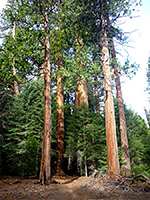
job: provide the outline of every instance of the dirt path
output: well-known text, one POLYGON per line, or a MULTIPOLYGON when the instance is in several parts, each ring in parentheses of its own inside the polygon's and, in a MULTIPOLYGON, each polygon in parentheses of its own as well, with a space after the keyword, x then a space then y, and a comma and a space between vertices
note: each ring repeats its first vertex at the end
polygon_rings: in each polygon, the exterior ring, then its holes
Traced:
POLYGON ((43 199, 54 200, 150 200, 150 193, 148 192, 129 192, 121 191, 117 190, 112 187, 108 188, 107 189, 102 186, 98 189, 94 189, 92 185, 91 186, 87 184, 89 182, 89 178, 81 177, 80 178, 76 177, 68 177, 62 178, 54 177, 53 180, 54 183, 48 186, 43 186, 39 184, 37 180, 33 179, 18 179, 17 177, 11 178, 13 177, 8 177, 0 180, 0 199, 3 200, 39 200, 43 199))

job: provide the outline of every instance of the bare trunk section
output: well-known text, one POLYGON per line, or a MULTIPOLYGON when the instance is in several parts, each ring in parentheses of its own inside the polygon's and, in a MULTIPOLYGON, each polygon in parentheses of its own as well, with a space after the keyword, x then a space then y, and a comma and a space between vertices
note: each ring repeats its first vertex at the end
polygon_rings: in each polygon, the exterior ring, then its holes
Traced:
POLYGON ((119 160, 118 153, 117 139, 116 134, 116 127, 115 120, 114 107, 112 91, 111 80, 110 65, 110 61, 108 47, 107 34, 105 28, 105 19, 103 13, 101 13, 101 35, 102 55, 103 74, 104 78, 103 83, 104 87, 104 91, 105 111, 105 121, 106 133, 107 153, 108 174, 111 178, 115 179, 115 175, 116 176, 120 174, 119 160))
POLYGON ((95 93, 96 107, 96 113, 100 115, 100 111, 99 98, 98 87, 98 83, 97 76, 94 77, 95 83, 95 93))
MULTIPOLYGON (((14 91, 16 96, 18 96, 19 93, 18 84, 15 80, 14 83, 14 91)), ((14 64, 15 66, 15 60, 13 60, 12 69, 14 77, 15 75, 16 77, 16 70, 14 64)))
MULTIPOLYGON (((126 122, 124 108, 123 100, 122 95, 120 79, 118 71, 116 66, 114 65, 113 64, 115 79, 117 95, 118 105, 119 112, 120 126, 121 141, 122 153, 123 154, 122 159, 125 164, 122 165, 123 170, 124 169, 131 170, 130 161, 130 156, 128 146, 128 142, 126 126, 126 122)), ((110 44, 110 48, 113 60, 114 59, 116 59, 115 47, 114 46, 113 39, 111 39, 110 44)))
POLYGON ((84 77, 82 81, 81 79, 78 83, 78 104, 80 107, 83 103, 86 104, 87 108, 89 106, 88 101, 88 94, 86 82, 86 78, 84 77))
POLYGON ((87 161, 87 157, 85 155, 84 160, 85 172, 85 177, 88 177, 88 170, 87 161))
POLYGON ((47 11, 45 11, 44 16, 44 27, 46 35, 45 40, 45 68, 44 70, 45 74, 44 78, 45 84, 45 91, 44 95, 45 99, 44 108, 44 131, 43 142, 42 155, 41 162, 40 179, 41 183, 45 178, 45 181, 47 185, 50 184, 51 173, 50 162, 50 158, 51 140, 52 125, 51 118, 51 72, 50 53, 50 39, 49 26, 48 15, 47 11))
MULTIPOLYGON (((87 107, 89 107, 88 100, 88 94, 86 81, 86 77, 82 77, 84 78, 80 80, 77 83, 78 87, 77 85, 77 90, 75 90, 75 105, 77 105, 77 102, 80 107, 83 103, 87 105, 87 107)), ((76 50, 77 55, 79 51, 80 51, 78 47, 78 46, 83 45, 83 41, 81 38, 80 40, 76 40, 77 45, 76 50)), ((82 62, 82 58, 79 58, 80 62, 79 60, 79 64, 81 68, 83 67, 82 62)))
POLYGON ((64 136, 65 132, 64 127, 64 107, 63 109, 64 103, 64 93, 62 83, 63 79, 59 72, 61 69, 62 63, 62 59, 63 58, 59 57, 57 63, 58 74, 57 77, 57 108, 56 112, 57 112, 56 131, 57 145, 56 147, 57 159, 56 173, 58 174, 62 174, 65 172, 63 171, 64 165, 64 160, 63 156, 64 150, 64 136))
MULTIPOLYGON (((57 161, 56 170, 56 174, 61 175, 59 174, 64 174, 64 160, 63 156, 64 150, 64 137, 65 133, 64 124, 64 95, 63 82, 63 78, 60 73, 62 65, 63 65, 63 61, 61 56, 59 56, 57 62, 57 72, 58 70, 57 79, 57 107, 56 111, 57 113, 56 130, 56 145, 57 161)), ((61 0, 58 0, 58 11, 60 14, 61 10, 61 6, 60 8, 61 2, 61 0)), ((62 51, 60 48, 59 52, 61 55, 61 51, 62 51)), ((61 19, 59 19, 60 24, 61 23, 61 19)), ((59 30, 61 30, 60 28, 59 26, 59 30)))
MULTIPOLYGON (((18 84, 15 80, 14 82, 14 91, 16 95, 17 97, 19 93, 18 84)), ((13 75, 16 76, 15 62, 15 59, 13 59, 12 67, 13 75)), ((13 28, 12 35, 15 40, 15 33, 16 25, 14 21, 13 26, 13 28)))

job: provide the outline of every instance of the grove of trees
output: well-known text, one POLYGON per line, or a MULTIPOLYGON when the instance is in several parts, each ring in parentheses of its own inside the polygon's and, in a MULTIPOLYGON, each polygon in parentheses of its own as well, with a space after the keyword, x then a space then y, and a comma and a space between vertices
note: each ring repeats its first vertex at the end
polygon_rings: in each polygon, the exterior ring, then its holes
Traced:
MULTIPOLYGON (((96 169, 103 173, 107 173, 110 178, 117 179, 121 174, 128 175, 132 172, 137 173, 142 173, 149 177, 150 171, 150 161, 149 157, 150 149, 150 132, 149 128, 143 119, 132 110, 128 108, 123 102, 120 77, 121 73, 125 71, 127 75, 136 73, 137 67, 135 64, 130 64, 127 58, 124 66, 120 66, 115 48, 115 40, 122 45, 126 44, 128 38, 119 27, 118 23, 118 19, 131 16, 133 11, 142 2, 133 0, 27 0, 8 0, 6 6, 1 15, 1 21, 0 26, 3 42, 0 47, 0 140, 0 173, 5 174, 25 176, 38 176, 41 182, 50 184, 52 175, 75 174, 88 176, 96 169)), ((147 111, 147 118, 149 124, 149 115, 147 111)), ((149 67, 147 75, 149 81, 149 67)))

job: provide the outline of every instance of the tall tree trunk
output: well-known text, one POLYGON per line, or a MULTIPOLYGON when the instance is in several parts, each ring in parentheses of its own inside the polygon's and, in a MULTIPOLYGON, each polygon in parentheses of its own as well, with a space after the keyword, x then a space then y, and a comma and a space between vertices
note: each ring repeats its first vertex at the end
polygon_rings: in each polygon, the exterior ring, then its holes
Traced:
POLYGON ((100 38, 101 36, 102 54, 102 58, 103 74, 104 78, 103 82, 104 88, 104 92, 105 112, 105 122, 106 132, 107 152, 107 158, 108 170, 108 174, 111 178, 115 179, 115 176, 120 174, 119 159, 118 154, 118 150, 116 132, 115 116, 114 111, 114 105, 112 91, 111 81, 110 64, 109 52, 108 47, 107 34, 105 28, 105 20, 103 10, 104 12, 104 8, 102 8, 101 19, 101 31, 100 38))
POLYGON ((44 78, 45 84, 45 90, 44 95, 45 99, 44 104, 44 131, 43 142, 42 155, 41 162, 40 179, 41 183, 45 178, 45 181, 47 185, 50 184, 51 173, 50 162, 50 158, 51 140, 52 125, 51 118, 51 72, 50 53, 50 37, 49 26, 48 15, 47 11, 45 11, 44 16, 44 27, 46 35, 45 40, 45 68, 44 70, 45 74, 44 78))
MULTIPOLYGON (((14 79, 14 91, 16 96, 18 96, 19 93, 18 84, 14 79)), ((13 75, 14 76, 16 76, 15 61, 15 59, 13 59, 12 67, 13 75)), ((12 35, 15 40, 15 33, 16 25, 14 21, 13 26, 13 28, 12 35)))
MULTIPOLYGON (((64 149, 64 136, 65 132, 64 125, 64 96, 63 83, 63 79, 60 73, 61 68, 63 63, 62 57, 60 56, 59 55, 57 62, 57 68, 58 72, 57 77, 57 108, 56 113, 57 111, 56 131, 56 145, 57 161, 56 170, 56 174, 64 174, 64 161, 63 157, 64 149)), ((60 14, 61 10, 61 6, 60 8, 61 2, 61 0, 58 0, 58 11, 60 14)), ((59 21, 61 24, 61 19, 59 21)), ((61 50, 59 52, 61 55, 61 50)), ((61 30, 60 28, 59 26, 59 30, 61 30)))
POLYGON ((78 104, 80 107, 83 103, 86 104, 87 108, 89 106, 88 101, 88 93, 87 89, 86 78, 84 77, 83 79, 78 82, 78 104))
MULTIPOLYGON (((126 163, 122 165, 122 168, 125 169, 131 170, 130 161, 130 156, 128 146, 128 142, 126 126, 126 122, 124 108, 123 100, 122 95, 120 79, 119 74, 117 68, 115 64, 113 64, 115 79, 117 95, 118 105, 119 112, 120 126, 121 142, 122 151, 123 157, 122 155, 123 162, 125 162, 126 163)), ((111 38, 110 44, 110 48, 113 60, 114 59, 116 59, 115 46, 114 48, 113 38, 111 38)))
MULTIPOLYGON (((19 93, 18 84, 15 80, 14 83, 14 91, 16 96, 18 96, 19 93)), ((16 76, 16 70, 14 64, 15 66, 15 60, 13 60, 12 68, 13 74, 13 76, 16 76)))
POLYGON ((62 83, 63 79, 59 72, 61 69, 62 63, 62 59, 63 58, 59 57, 57 63, 58 74, 57 77, 57 108, 56 112, 57 112, 56 131, 57 145, 56 147, 57 159, 56 173, 59 174, 63 174, 64 161, 63 157, 64 149, 64 136, 65 132, 64 127, 64 107, 63 109, 64 103, 64 93, 62 83))
MULTIPOLYGON (((88 100, 88 94, 86 81, 86 77, 84 75, 83 79, 78 81, 77 83, 78 87, 77 86, 77 91, 75 91, 75 103, 75 104, 79 103, 78 104, 80 107, 83 103, 87 105, 87 107, 89 107, 88 100), (77 101, 76 99, 77 97, 78 99, 77 101)), ((76 40, 77 48, 76 46, 76 51, 77 55, 80 50, 79 46, 82 45, 83 45, 83 41, 81 38, 80 40, 76 40)), ((78 58, 79 60, 79 64, 82 69, 85 66, 82 66, 82 58, 78 58)))
POLYGON ((94 77, 95 83, 95 93, 96 107, 96 113, 100 115, 100 111, 99 100, 98 85, 98 83, 97 76, 94 77))

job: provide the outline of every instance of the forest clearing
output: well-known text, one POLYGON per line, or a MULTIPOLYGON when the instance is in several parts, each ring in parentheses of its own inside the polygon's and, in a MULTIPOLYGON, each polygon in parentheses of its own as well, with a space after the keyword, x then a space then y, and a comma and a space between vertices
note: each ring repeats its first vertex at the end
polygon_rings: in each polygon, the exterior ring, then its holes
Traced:
POLYGON ((47 186, 40 185, 37 179, 21 179, 18 177, 3 177, 0 181, 1 186, 0 189, 0 199, 3 200, 25 199, 38 200, 44 199, 55 200, 150 200, 150 184, 144 182, 142 183, 135 183, 130 186, 128 184, 120 186, 119 187, 119 183, 110 182, 109 184, 105 181, 101 179, 97 182, 97 180, 93 178, 87 177, 77 177, 61 176, 59 177, 55 175, 52 179, 52 184, 47 186))
MULTIPOLYGON (((119 19, 132 19, 132 15, 137 8, 142 5, 140 0, 27 0, 7 0, 6 6, 1 13, 0 30, 0 36, 3 40, 0 46, 0 199, 27 199, 36 200, 40 199, 63 200, 92 200, 96 199, 107 200, 150 200, 150 114, 149 109, 145 107, 146 122, 140 115, 125 104, 122 96, 121 77, 126 75, 129 79, 136 75, 139 65, 131 61, 129 56, 121 63, 118 57, 117 45, 125 48, 131 38, 119 26, 119 19)), ((150 58, 147 58, 147 93, 150 94, 150 58)))

